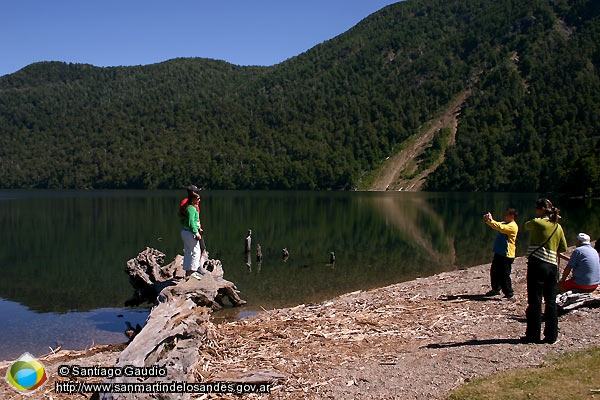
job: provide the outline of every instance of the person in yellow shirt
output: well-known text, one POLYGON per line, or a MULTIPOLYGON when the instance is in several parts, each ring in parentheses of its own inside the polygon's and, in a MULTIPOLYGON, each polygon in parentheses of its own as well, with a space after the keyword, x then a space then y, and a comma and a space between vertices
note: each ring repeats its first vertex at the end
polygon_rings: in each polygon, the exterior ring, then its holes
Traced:
POLYGON ((491 290, 485 296, 496 296, 500 294, 501 289, 505 299, 512 299, 514 296, 511 279, 512 265, 515 258, 516 248, 516 240, 519 228, 515 220, 518 214, 517 210, 513 208, 508 208, 505 213, 503 222, 495 221, 491 213, 489 212, 483 216, 484 222, 493 229, 498 232, 495 239, 493 247, 494 256, 492 262, 490 271, 491 285, 491 290))

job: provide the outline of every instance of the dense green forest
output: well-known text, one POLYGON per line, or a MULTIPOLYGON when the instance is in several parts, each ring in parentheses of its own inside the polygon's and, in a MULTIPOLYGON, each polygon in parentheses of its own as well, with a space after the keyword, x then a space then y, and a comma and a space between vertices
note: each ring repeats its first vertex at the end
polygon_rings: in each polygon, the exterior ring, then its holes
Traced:
POLYGON ((427 179, 426 190, 497 191, 554 191, 600 195, 600 2, 589 0, 408 0, 387 7, 371 15, 345 33, 272 67, 240 67, 221 61, 197 58, 178 59, 147 66, 101 68, 87 65, 52 62, 37 63, 0 78, 0 188, 182 188, 191 182, 212 189, 321 189, 348 190, 362 187, 365 177, 466 90, 472 91, 462 108, 454 144, 444 148, 446 161, 427 179))

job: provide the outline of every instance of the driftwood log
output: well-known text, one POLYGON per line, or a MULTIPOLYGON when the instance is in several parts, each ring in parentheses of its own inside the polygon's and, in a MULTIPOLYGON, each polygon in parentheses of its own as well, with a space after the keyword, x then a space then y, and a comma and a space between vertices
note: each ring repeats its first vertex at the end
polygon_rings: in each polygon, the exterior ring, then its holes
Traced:
POLYGON ((600 306, 600 288, 594 292, 590 293, 575 293, 570 291, 563 293, 557 295, 556 301, 559 313, 563 314, 580 307, 595 307, 600 306))
POLYGON ((207 306, 214 310, 220 310, 223 305, 222 299, 226 296, 235 307, 247 303, 239 297, 235 283, 223 279, 224 272, 220 261, 211 259, 201 259, 202 270, 205 274, 200 281, 194 278, 184 279, 185 273, 182 267, 183 256, 179 255, 175 257, 174 261, 163 267, 165 254, 155 249, 147 248, 136 257, 127 262, 126 272, 129 276, 130 282, 134 289, 134 296, 125 302, 127 306, 135 306, 146 302, 155 303, 158 296, 169 296, 173 297, 184 296, 190 298, 199 305, 207 306))
MULTIPOLYGON (((193 276, 186 278, 181 266, 182 256, 177 256, 173 262, 163 268, 164 254, 154 249, 148 248, 128 262, 126 271, 135 290, 135 295, 128 303, 133 304, 152 299, 156 302, 144 326, 118 358, 114 370, 123 373, 103 382, 113 385, 113 391, 105 393, 98 393, 98 399, 190 399, 190 394, 177 391, 194 391, 194 385, 209 385, 210 380, 202 377, 202 352, 215 352, 216 327, 209 320, 211 311, 223 307, 222 298, 227 297, 234 306, 247 303, 239 297, 234 284, 224 279, 221 262, 217 260, 207 260, 203 263, 205 274, 199 279, 193 276), (137 393, 117 393, 125 391, 137 393)), ((284 377, 276 371, 261 370, 247 372, 244 376, 228 377, 228 383, 237 382, 271 383, 284 377)))

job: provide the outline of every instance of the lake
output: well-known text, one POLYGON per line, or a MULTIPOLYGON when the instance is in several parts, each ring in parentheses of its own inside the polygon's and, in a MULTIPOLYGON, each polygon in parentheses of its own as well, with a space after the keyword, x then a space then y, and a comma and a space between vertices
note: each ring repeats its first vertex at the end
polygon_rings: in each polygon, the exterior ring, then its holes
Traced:
MULTIPOLYGON (((499 220, 508 206, 519 209, 518 225, 534 216, 533 206, 538 194, 356 192, 204 191, 201 200, 201 218, 210 257, 222 260, 226 279, 235 282, 248 306, 226 309, 213 315, 215 320, 245 317, 261 310, 322 301, 343 293, 383 286, 440 272, 491 262, 491 248, 495 233, 482 222, 482 215, 489 210, 499 220), (252 232, 252 252, 248 258, 244 251, 244 240, 250 228, 252 232), (264 259, 260 264, 255 261, 256 244, 261 244, 264 259), (289 249, 290 257, 284 261, 281 254, 283 248, 289 249), (335 252, 335 264, 329 264, 330 252, 335 252)), ((36 356, 47 353, 60 344, 69 349, 83 349, 92 345, 123 342, 128 325, 144 324, 149 308, 124 308, 123 303, 133 294, 125 269, 126 262, 148 246, 163 251, 168 263, 183 249, 176 210, 186 191, 0 191, 0 269, 0 314, 4 326, 0 334, 0 360, 16 358, 26 351, 36 356)), ((562 210, 562 221, 569 244, 573 245, 578 232, 585 231, 594 239, 600 235, 600 201, 550 197, 562 210)), ((518 240, 518 255, 523 255, 527 246, 528 235, 523 229, 518 240)))

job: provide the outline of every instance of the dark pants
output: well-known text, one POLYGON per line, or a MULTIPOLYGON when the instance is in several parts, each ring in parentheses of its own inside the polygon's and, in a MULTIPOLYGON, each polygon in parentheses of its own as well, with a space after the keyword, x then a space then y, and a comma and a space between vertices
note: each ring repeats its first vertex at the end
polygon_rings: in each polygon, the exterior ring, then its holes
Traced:
POLYGON ((532 341, 539 341, 542 321, 542 296, 545 302, 545 317, 544 340, 550 342, 556 341, 558 334, 558 321, 556 301, 558 268, 556 265, 543 261, 533 257, 528 258, 527 279, 528 305, 526 311, 527 326, 526 333, 526 338, 532 341))
POLYGON ((510 258, 496 254, 494 254, 493 260, 491 266, 490 273, 492 290, 499 292, 501 289, 505 296, 512 297, 514 294, 511 280, 512 264, 515 258, 510 258))

